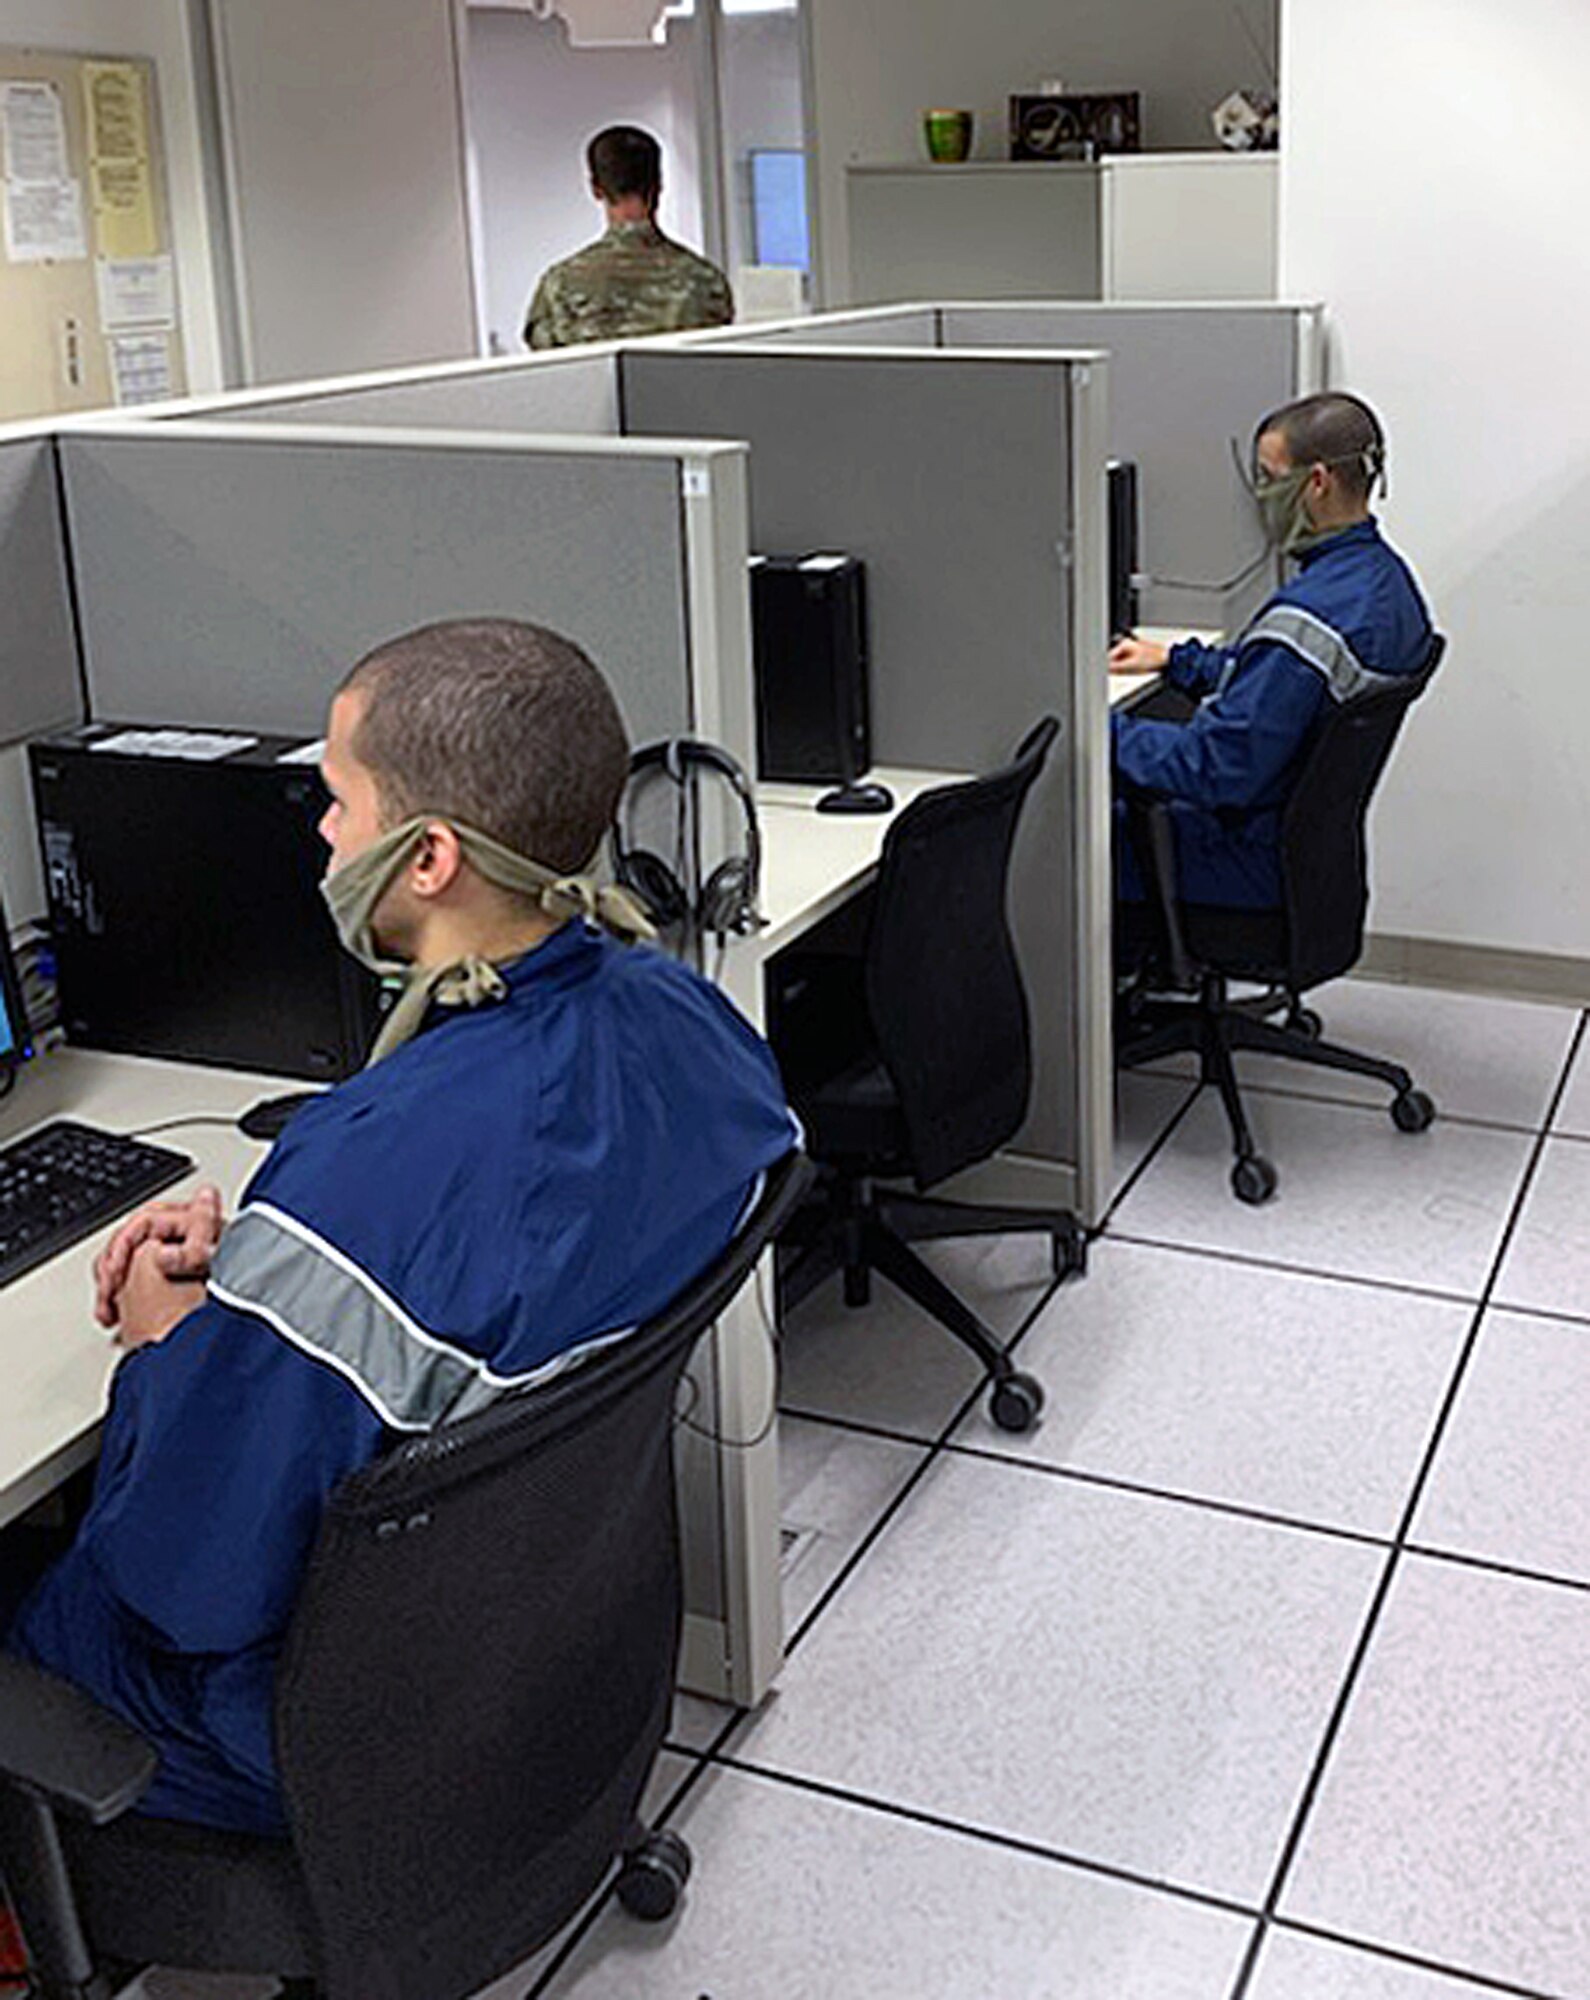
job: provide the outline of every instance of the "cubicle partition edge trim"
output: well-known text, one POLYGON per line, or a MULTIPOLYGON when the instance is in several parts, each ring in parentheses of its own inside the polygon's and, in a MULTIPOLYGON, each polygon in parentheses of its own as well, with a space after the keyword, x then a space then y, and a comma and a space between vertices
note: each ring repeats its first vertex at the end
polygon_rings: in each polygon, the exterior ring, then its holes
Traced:
POLYGON ((1077 952, 1084 973, 1076 981, 1078 1063, 1084 1082, 1078 1105, 1078 1208, 1085 1222, 1101 1222, 1110 1202, 1113 1159, 1113 891, 1111 777, 1105 657, 1108 643, 1108 564, 1106 519, 1100 470, 1107 458, 1109 360, 1102 354, 1069 370, 1072 509, 1073 526, 1072 659, 1077 662, 1097 661, 1099 671, 1075 673, 1076 740, 1071 747, 1078 831, 1074 844, 1077 952))

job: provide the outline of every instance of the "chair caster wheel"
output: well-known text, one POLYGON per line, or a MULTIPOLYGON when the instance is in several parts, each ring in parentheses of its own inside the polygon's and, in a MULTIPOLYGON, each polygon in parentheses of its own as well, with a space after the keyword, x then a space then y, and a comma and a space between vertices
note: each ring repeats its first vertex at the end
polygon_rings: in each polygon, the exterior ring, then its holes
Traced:
POLYGON ((1312 1041, 1319 1040, 1323 1032, 1323 1022, 1319 1014, 1308 1008, 1302 1006, 1293 1009, 1287 1016, 1284 1025, 1289 1030, 1295 1032, 1312 1041))
POLYGON ((1007 1432, 1020 1434, 1031 1429, 1042 1410, 1044 1399, 1043 1386, 1031 1375, 1016 1373, 995 1382, 990 1399, 990 1414, 996 1426, 1007 1432))
POLYGON ((691 1871, 691 1853, 684 1840, 668 1829, 653 1831, 636 1847, 625 1853, 617 1879, 617 1897, 627 1913, 644 1922, 659 1922, 673 1915, 691 1871))
POLYGON ((1238 1159, 1232 1170, 1231 1181, 1233 1192, 1238 1199, 1249 1205, 1260 1205, 1268 1201, 1275 1192, 1278 1180, 1276 1170, 1269 1161, 1258 1155, 1249 1155, 1238 1159))
POLYGON ((1417 1087, 1398 1094, 1390 1108, 1392 1119, 1399 1131, 1406 1133, 1419 1133, 1429 1128, 1436 1116, 1436 1108, 1430 1096, 1417 1087))

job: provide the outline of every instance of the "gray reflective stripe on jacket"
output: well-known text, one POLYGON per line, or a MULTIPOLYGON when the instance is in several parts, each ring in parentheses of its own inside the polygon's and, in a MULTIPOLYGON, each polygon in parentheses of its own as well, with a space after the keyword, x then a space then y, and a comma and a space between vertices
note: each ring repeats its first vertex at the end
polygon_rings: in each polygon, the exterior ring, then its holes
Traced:
POLYGON ((1322 675, 1332 696, 1341 704, 1395 684, 1399 677, 1366 668, 1346 640, 1320 617, 1298 606, 1281 604, 1266 608, 1242 634, 1237 646, 1242 650, 1255 641, 1280 644, 1322 675))
POLYGON ((475 1413, 506 1392, 535 1386, 635 1329, 627 1327, 592 1338, 519 1376, 496 1375, 480 1357, 424 1329, 368 1273, 298 1219, 263 1202, 246 1207, 224 1232, 213 1265, 208 1289, 219 1304, 263 1319, 290 1343, 342 1374, 390 1428, 419 1432, 475 1413))

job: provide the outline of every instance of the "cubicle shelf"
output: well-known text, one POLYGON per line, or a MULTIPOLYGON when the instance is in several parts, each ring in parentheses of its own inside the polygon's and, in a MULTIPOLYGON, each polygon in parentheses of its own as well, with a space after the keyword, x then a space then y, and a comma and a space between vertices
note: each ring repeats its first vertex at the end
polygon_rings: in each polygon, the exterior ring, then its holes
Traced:
POLYGON ((1219 299, 1275 298, 1277 278, 1277 155, 1210 152, 1120 154, 1094 162, 861 163, 847 168, 851 300, 860 304, 924 298, 1219 299))

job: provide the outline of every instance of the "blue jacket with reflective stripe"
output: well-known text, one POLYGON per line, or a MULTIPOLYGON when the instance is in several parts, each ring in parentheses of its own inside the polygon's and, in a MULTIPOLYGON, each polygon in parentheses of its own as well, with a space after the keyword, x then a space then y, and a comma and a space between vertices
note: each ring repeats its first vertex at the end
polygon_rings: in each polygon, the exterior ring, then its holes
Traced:
POLYGON ((622 947, 572 923, 506 970, 507 999, 473 1011, 437 1011, 423 1035, 301 1111, 255 1175, 216 1255, 209 1300, 159 1344, 131 1353, 117 1371, 92 1506, 74 1545, 21 1612, 10 1643, 93 1693, 155 1740, 162 1766, 141 1811, 249 1831, 281 1830, 270 1721, 276 1659, 329 1491, 403 1432, 456 1418, 567 1363, 584 1346, 623 1334, 664 1306, 727 1242, 761 1175, 798 1137, 769 1049, 717 989, 651 949, 622 947))
MULTIPOLYGON (((1297 573, 1273 595, 1233 645, 1217 649, 1188 641, 1172 649, 1166 677, 1201 703, 1188 723, 1176 724, 1118 714, 1111 718, 1114 765, 1124 778, 1172 800, 1181 893, 1187 901, 1253 908, 1277 907, 1282 897, 1278 856, 1280 814, 1301 752, 1326 703, 1370 690, 1381 678, 1417 670, 1428 652, 1432 624, 1408 564, 1384 542, 1373 519, 1342 531, 1303 555, 1297 573)), ((1143 895, 1117 813, 1119 892, 1135 899, 1143 895)))

